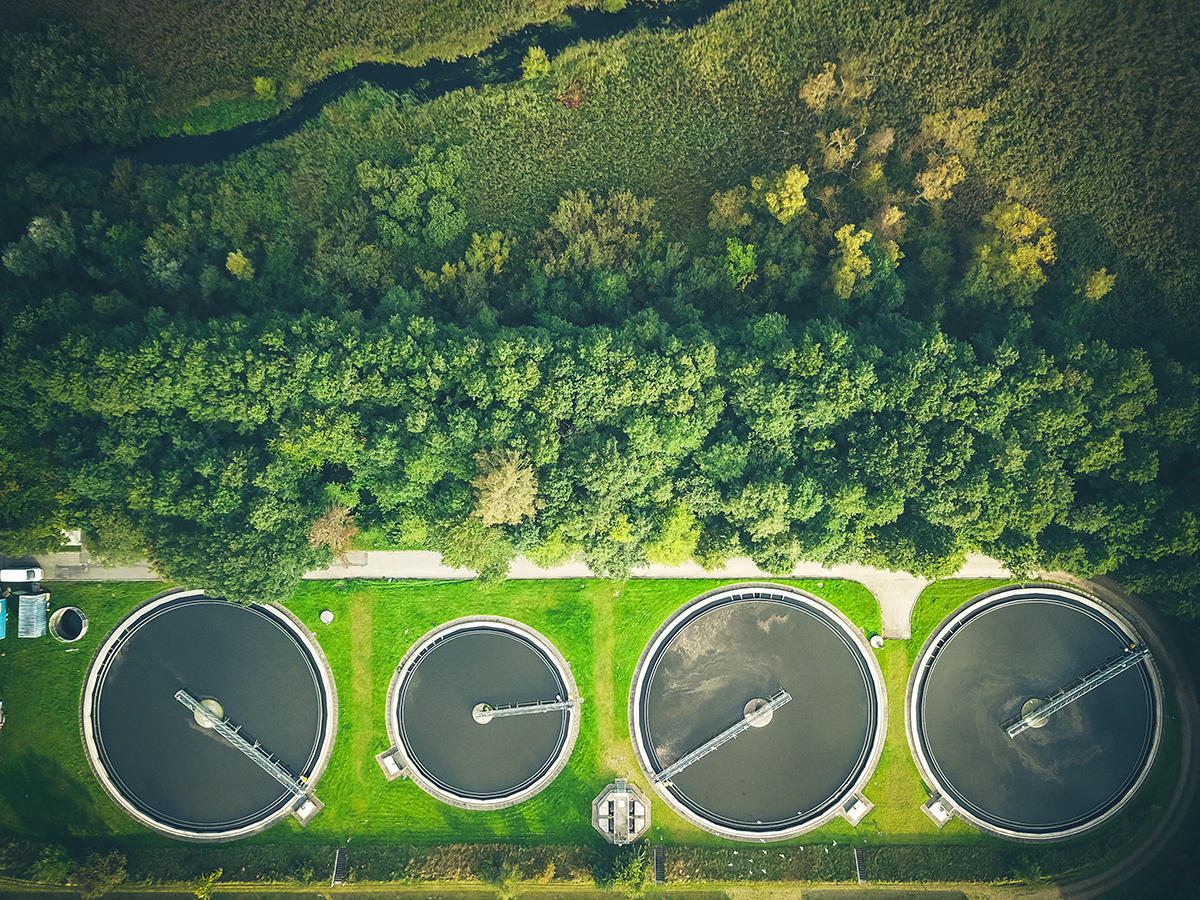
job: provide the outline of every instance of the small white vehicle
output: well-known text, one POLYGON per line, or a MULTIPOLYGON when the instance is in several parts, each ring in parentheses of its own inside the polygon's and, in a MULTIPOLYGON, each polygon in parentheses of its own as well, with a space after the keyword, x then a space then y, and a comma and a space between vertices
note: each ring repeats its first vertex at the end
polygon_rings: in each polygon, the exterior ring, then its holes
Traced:
POLYGON ((0 569, 0 582, 8 583, 19 582, 38 582, 42 580, 44 576, 43 568, 37 567, 31 568, 12 568, 0 569))

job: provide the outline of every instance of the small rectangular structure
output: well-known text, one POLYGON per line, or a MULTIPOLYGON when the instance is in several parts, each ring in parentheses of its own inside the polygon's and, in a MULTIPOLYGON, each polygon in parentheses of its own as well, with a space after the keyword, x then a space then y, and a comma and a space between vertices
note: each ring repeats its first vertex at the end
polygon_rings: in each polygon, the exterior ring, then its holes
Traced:
POLYGON ((874 804, 862 795, 858 794, 848 799, 843 806, 841 812, 842 817, 850 824, 856 827, 862 820, 868 814, 874 809, 874 804))
POLYGON ((338 848, 335 855, 335 861, 333 875, 331 881, 331 887, 341 886, 347 884, 348 872, 348 854, 346 848, 338 848))
POLYGON ((661 844, 654 846, 653 853, 653 866, 655 885, 662 885, 666 883, 665 878, 665 852, 664 848, 661 844))
POLYGON ((4 639, 6 635, 7 609, 7 598, 0 598, 0 639, 4 639))
POLYGON ((861 848, 854 848, 854 856, 858 883, 863 885, 867 884, 866 878, 865 861, 865 854, 861 848))
POLYGON ((43 592, 35 594, 19 594, 19 609, 18 638, 36 638, 47 634, 48 622, 49 593, 43 592))
POLYGON ((935 824, 940 830, 954 815, 953 810, 946 804, 941 796, 935 794, 922 805, 921 809, 935 824))
POLYGON ((325 808, 324 803, 311 793, 299 798, 297 804, 293 807, 292 816, 302 827, 306 827, 317 814, 325 808))
POLYGON ((405 769, 396 758, 397 748, 392 747, 376 755, 375 758, 386 776, 388 783, 405 776, 405 769))

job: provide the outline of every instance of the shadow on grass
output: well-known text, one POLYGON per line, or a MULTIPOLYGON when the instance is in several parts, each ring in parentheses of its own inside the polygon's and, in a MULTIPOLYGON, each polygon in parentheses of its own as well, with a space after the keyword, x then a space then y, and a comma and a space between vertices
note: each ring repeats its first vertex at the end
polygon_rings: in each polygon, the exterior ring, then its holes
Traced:
POLYGON ((108 834, 111 830, 95 810, 86 784, 68 774, 66 769, 57 761, 47 756, 26 752, 4 766, 5 792, 14 813, 28 833, 40 835, 60 835, 65 822, 73 833, 92 835, 108 834))

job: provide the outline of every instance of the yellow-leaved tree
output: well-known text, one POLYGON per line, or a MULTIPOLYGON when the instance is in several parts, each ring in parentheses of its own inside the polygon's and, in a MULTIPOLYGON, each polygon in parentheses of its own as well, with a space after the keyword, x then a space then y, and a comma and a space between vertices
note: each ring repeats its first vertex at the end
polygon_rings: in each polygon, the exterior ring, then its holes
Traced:
POLYGON ((926 201, 936 207, 950 198, 954 187, 966 178, 966 173, 958 156, 942 157, 933 153, 929 158, 929 165, 927 169, 916 176, 914 182, 919 191, 918 198, 926 201))
POLYGON ((838 230, 835 235, 838 245, 834 252, 834 259, 831 282, 834 292, 839 298, 848 299, 852 296, 856 285, 871 274, 872 266, 870 258, 864 252, 863 245, 872 238, 872 234, 865 230, 857 230, 855 225, 847 224, 838 230))
POLYGON ((999 306, 1009 302, 1019 306, 1031 304, 1034 294, 1048 278, 1043 267, 1054 264, 1056 257, 1055 243, 1056 233, 1048 227, 1048 219, 1014 200, 999 204, 983 217, 986 229, 977 241, 973 259, 960 288, 959 299, 969 304, 999 306))
POLYGON ((803 191, 809 182, 809 176, 798 166, 793 166, 769 186, 765 194, 765 201, 768 211, 781 223, 785 223, 808 205, 803 191))
POLYGON ((534 517, 542 504, 537 495, 538 485, 535 471, 525 454, 512 450, 494 450, 475 453, 477 473, 471 483, 476 492, 476 502, 472 517, 481 520, 484 525, 517 524, 525 519, 534 517))
POLYGON ((255 271, 249 259, 239 249, 228 254, 226 262, 226 267, 228 271, 240 280, 248 281, 254 277, 255 271))
POLYGON ((1094 271, 1088 272, 1084 280, 1084 292, 1086 299, 1096 301, 1107 295, 1114 285, 1116 280, 1116 275, 1107 273, 1106 267, 1094 271))

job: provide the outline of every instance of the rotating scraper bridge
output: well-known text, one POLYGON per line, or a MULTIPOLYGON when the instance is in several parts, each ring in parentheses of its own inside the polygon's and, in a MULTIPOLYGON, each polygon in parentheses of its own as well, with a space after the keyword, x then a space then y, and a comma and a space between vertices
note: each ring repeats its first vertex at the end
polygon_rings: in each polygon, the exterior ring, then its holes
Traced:
POLYGON ((504 706, 496 707, 484 702, 475 705, 472 710, 472 715, 475 721, 480 724, 486 724, 494 719, 570 710, 574 709, 576 700, 569 698, 563 701, 560 696, 553 701, 536 701, 525 703, 516 703, 504 706))
POLYGON ((1125 671, 1134 667, 1151 656, 1148 648, 1132 646, 1127 650, 1114 656, 1087 675, 1064 686, 1026 713, 1007 720, 1002 726, 1010 738, 1014 738, 1029 728, 1039 727, 1053 714, 1125 671))
POLYGON ((785 690, 781 689, 761 706, 747 713, 744 717, 716 736, 656 774, 652 780, 655 785, 669 785, 672 778, 707 755, 751 728, 767 724, 773 715, 774 711, 791 700, 791 695, 785 690))
POLYGON ((298 796, 306 795, 308 789, 302 779, 298 779, 271 755, 262 748, 258 741, 250 742, 240 733, 242 725, 235 725, 227 718, 219 716, 200 702, 185 690, 178 690, 174 698, 191 711, 198 719, 202 719, 220 735, 283 786, 298 796))
POLYGON ((1152 655, 1138 633, 1118 613, 1084 594, 1055 585, 1009 586, 977 597, 954 612, 930 635, 913 668, 906 700, 906 727, 918 770, 935 794, 930 816, 941 826, 952 815, 996 836, 1025 841, 1057 841, 1081 835, 1104 824, 1126 806, 1144 783, 1157 756, 1163 733, 1163 691, 1152 655))

